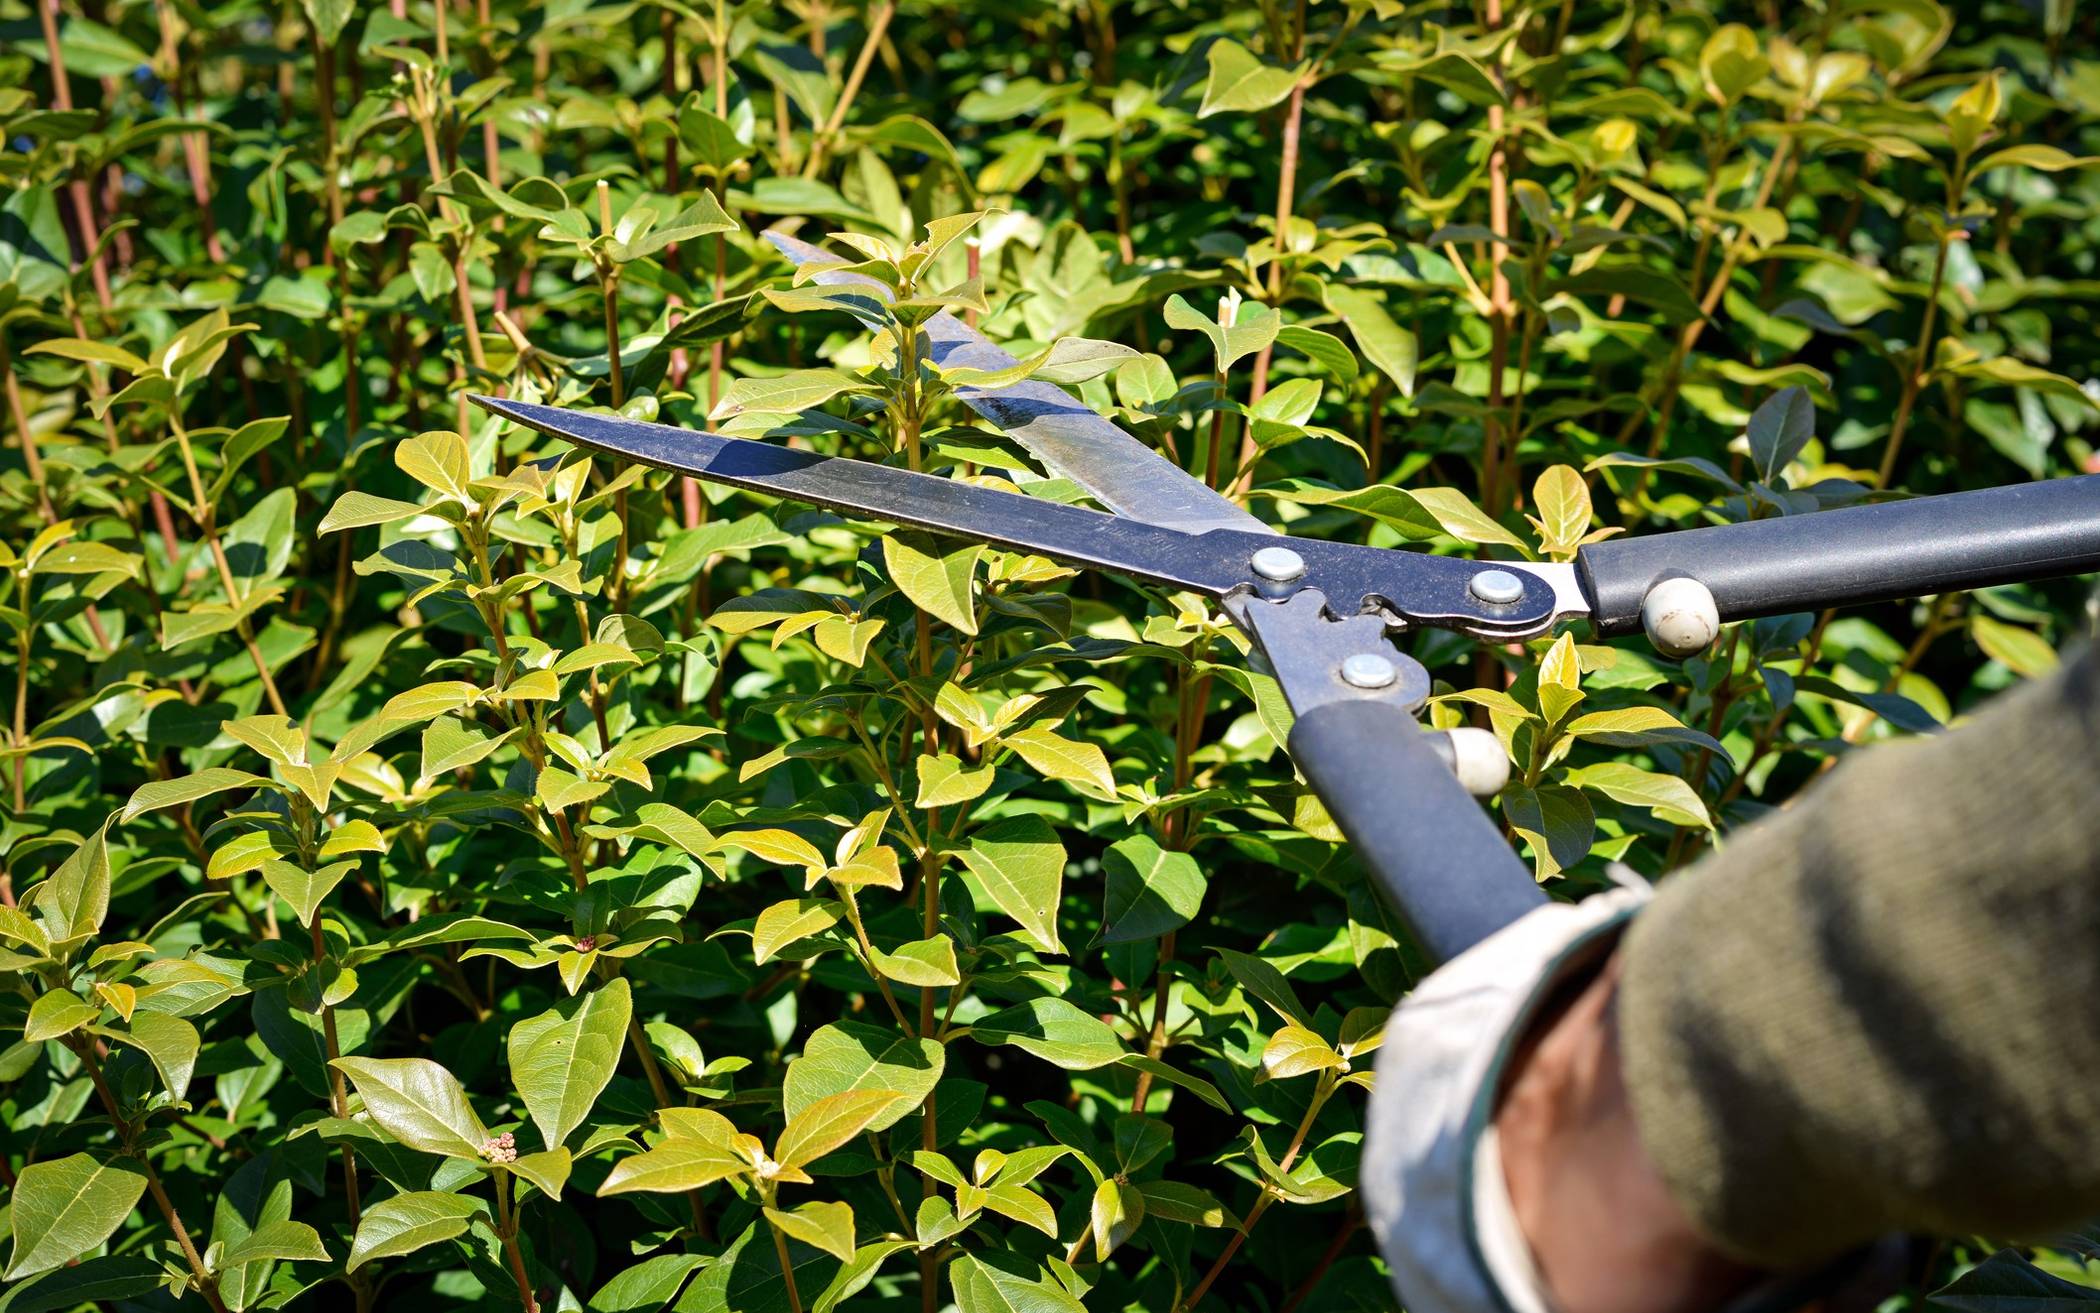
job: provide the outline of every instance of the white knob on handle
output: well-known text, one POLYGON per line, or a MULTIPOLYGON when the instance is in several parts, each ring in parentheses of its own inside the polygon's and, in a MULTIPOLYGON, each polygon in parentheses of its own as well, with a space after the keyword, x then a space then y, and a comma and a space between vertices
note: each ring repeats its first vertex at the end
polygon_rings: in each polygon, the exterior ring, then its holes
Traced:
POLYGON ((1469 726, 1444 731, 1450 745, 1453 771, 1462 786, 1473 796, 1485 798, 1500 792, 1510 779, 1511 762, 1500 740, 1490 731, 1469 726))
POLYGON ((1715 641, 1721 624, 1716 601, 1708 588, 1697 580, 1685 576, 1662 580, 1645 595, 1642 608, 1642 619, 1645 632, 1652 645, 1665 656, 1682 659, 1703 651, 1715 641))

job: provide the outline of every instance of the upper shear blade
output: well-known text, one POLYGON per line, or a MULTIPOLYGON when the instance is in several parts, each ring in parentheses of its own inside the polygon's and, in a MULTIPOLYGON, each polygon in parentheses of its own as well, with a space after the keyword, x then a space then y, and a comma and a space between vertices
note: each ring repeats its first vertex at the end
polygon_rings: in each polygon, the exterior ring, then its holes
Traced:
MULTIPOLYGON (((1121 515, 1190 534, 1221 528, 1271 534, 1277 531, 1051 383, 1030 380, 1003 387, 957 389, 956 397, 1005 432, 1057 474, 1073 480, 1099 502, 1121 515)), ((943 366, 1000 369, 1018 363, 1015 357, 954 315, 943 311, 922 325, 932 361, 943 366)), ((764 234, 794 264, 837 259, 832 253, 788 235, 770 231, 764 234)), ((814 281, 832 286, 860 282, 879 287, 873 280, 841 270, 816 274, 814 281)))
POLYGON ((1027 552, 1219 596, 1246 583, 1245 562, 1261 538, 1224 531, 1198 537, 1126 517, 877 464, 663 425, 530 403, 474 395, 474 404, 538 431, 659 468, 858 515, 1027 552))

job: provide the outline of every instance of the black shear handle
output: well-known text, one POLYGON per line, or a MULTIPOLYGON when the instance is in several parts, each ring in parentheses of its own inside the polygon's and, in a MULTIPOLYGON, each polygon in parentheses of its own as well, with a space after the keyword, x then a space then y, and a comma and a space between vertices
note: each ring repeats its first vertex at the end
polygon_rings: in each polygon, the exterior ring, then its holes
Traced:
POLYGON ((1642 626, 1642 604, 1650 588, 1673 575, 1694 578, 1712 591, 1721 620, 1738 620, 2100 571, 2100 474, 1882 503, 1600 542, 1578 552, 1581 586, 1594 605, 1593 621, 1603 636, 1635 632, 1642 626))
POLYGON ((1370 701, 1339 701, 1317 706, 1296 720, 1287 745, 1293 758, 1426 953, 1436 962, 1445 962, 1548 900, 1530 873, 1437 750, 1435 737, 1398 706, 1370 701))

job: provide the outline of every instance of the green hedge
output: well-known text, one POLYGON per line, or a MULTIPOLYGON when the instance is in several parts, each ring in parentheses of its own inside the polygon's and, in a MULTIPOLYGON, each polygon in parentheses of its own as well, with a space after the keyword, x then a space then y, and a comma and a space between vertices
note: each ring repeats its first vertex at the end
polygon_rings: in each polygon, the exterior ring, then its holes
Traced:
MULTIPOLYGON (((1068 502, 1083 495, 964 411, 906 329, 944 307, 1291 533, 1491 557, 1566 560, 1583 541, 2092 469, 2098 64, 2068 2, 1561 3, 1033 4, 410 3, 0 3, 0 370, 7 388, 0 524, 11 726, 0 740, 0 1310, 167 1307, 1009 1310, 1386 1307, 1392 1299, 1354 1196, 1363 1108, 1383 1015, 1422 966, 1280 749, 1290 715, 1224 615, 1200 600, 594 460, 469 408, 470 390, 598 408, 903 464, 1068 502), (890 313, 799 284, 758 233, 773 226, 821 240, 901 292, 890 313)), ((1403 641, 1439 678, 1435 722, 1493 727, 1515 763, 1496 813, 1557 896, 1599 888, 1610 860, 1659 876, 1788 796, 1855 746, 1948 723, 1989 692, 2044 672, 2084 621, 2071 582, 1754 623, 1684 663, 1585 633, 1497 648, 1430 631, 1403 641)))

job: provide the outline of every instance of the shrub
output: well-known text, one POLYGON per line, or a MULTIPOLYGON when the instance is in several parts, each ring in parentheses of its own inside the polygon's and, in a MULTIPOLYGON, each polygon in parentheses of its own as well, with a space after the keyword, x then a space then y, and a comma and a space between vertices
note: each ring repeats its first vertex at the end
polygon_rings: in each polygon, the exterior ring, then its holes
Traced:
MULTIPOLYGON (((2092 469, 2095 78, 2070 7, 1867 0, 1837 5, 1277 6, 515 5, 17 4, 7 11, 0 355, 12 452, 0 481, 14 693, 0 846, 0 1160, 9 1308, 454 1306, 658 1309, 1338 1307, 1391 1301, 1353 1195, 1362 1105, 1385 1012, 1423 966, 1280 749, 1290 714, 1225 617, 1195 598, 597 461, 469 408, 475 389, 724 429, 1070 501, 1081 495, 953 401, 982 375, 924 360, 913 327, 942 308, 963 315, 1117 422, 1297 534, 1560 561, 1594 538, 2092 469), (762 229, 802 230, 900 291, 893 311, 789 275, 762 229)), ((1405 641, 1440 678, 1432 718, 1492 726, 1517 766, 1498 815, 1557 894, 1598 888, 1612 860, 1661 876, 1864 742, 1945 723, 1980 695, 2046 670, 2078 622, 2078 589, 2054 584, 1744 625, 1684 663, 1583 633, 1501 648, 1427 631, 1405 641)))

